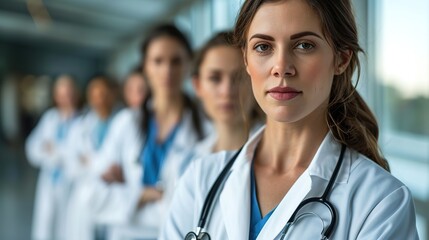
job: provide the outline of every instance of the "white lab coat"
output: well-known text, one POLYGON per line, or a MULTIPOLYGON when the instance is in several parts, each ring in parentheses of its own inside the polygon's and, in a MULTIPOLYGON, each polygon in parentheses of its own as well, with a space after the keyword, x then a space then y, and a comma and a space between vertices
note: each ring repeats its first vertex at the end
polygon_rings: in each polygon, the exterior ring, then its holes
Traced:
MULTIPOLYGON (((338 220, 331 239, 341 240, 358 239, 404 239, 411 240, 418 239, 416 228, 415 210, 411 194, 408 188, 389 173, 364 156, 347 148, 340 172, 328 199, 336 207, 338 214, 338 220)), ((255 149, 262 135, 264 128, 245 145, 235 162, 215 202, 206 228, 212 239, 224 239, 245 240, 249 239, 250 212, 250 169, 255 149)), ((160 240, 175 239, 182 239, 190 230, 195 231, 206 195, 218 175, 235 152, 222 152, 195 162, 190 166, 178 185, 177 190, 171 205, 169 216, 161 234, 160 240)), ((308 168, 297 180, 276 208, 258 236, 258 240, 279 239, 279 234, 298 205, 306 198, 321 195, 330 179, 340 153, 341 145, 334 141, 332 134, 328 133, 318 150, 308 168)), ((320 234, 322 229, 320 219, 313 217, 303 217, 284 239, 294 239, 307 240, 320 239, 320 234)), ((316 204, 307 208, 306 212, 312 212, 322 216, 326 227, 331 216, 321 204, 316 204)))
MULTIPOLYGON (((143 171, 139 158, 141 153, 145 138, 144 134, 139 136, 132 133, 140 133, 140 120, 137 124, 129 122, 127 131, 124 131, 123 145, 126 151, 122 151, 121 160, 126 180, 124 184, 113 184, 109 186, 109 194, 104 206, 99 212, 98 217, 99 221, 103 221, 119 219, 116 224, 110 226, 111 229, 109 239, 116 240, 121 239, 155 239, 158 237, 161 224, 164 220, 177 182, 182 173, 181 169, 184 167, 185 156, 198 140, 198 136, 192 122, 191 112, 186 109, 183 116, 170 149, 167 155, 162 169, 160 175, 160 179, 163 189, 163 196, 162 200, 145 205, 142 209, 137 209, 138 200, 144 189, 141 183, 143 171)), ((203 120, 202 124, 204 132, 208 132, 208 126, 203 120)))
MULTIPOLYGON (((96 156, 105 143, 105 137, 100 148, 97 149, 94 139, 94 130, 100 120, 97 114, 93 111, 90 111, 81 117, 72 132, 71 140, 73 143, 73 148, 68 157, 73 164, 70 171, 74 181, 73 187, 67 208, 66 223, 66 228, 64 233, 65 239, 73 240, 77 239, 82 240, 93 240, 95 235, 93 213, 102 203, 103 198, 96 192, 99 181, 97 173, 99 168, 102 164, 98 162, 96 156), (83 164, 81 160, 84 155, 87 164, 83 164)), ((108 136, 112 123, 111 119, 107 129, 106 137, 108 136)), ((113 119, 113 115, 109 117, 113 119)))
MULTIPOLYGON (((189 164, 191 162, 200 158, 202 158, 214 153, 213 151, 215 147, 218 137, 217 133, 214 131, 206 137, 201 141, 196 144, 189 152, 187 158, 184 162, 186 165, 185 169, 184 167, 180 168, 182 172, 183 173, 186 168, 189 164)), ((250 137, 253 135, 261 128, 262 124, 258 122, 252 125, 254 126, 250 129, 249 136, 250 137)))
MULTIPOLYGON (((60 143, 56 137, 59 125, 64 121, 57 109, 54 108, 47 111, 42 117, 37 126, 31 133, 26 142, 26 152, 28 159, 33 166, 40 168, 36 191, 33 219, 32 234, 32 239, 39 240, 62 239, 64 228, 64 222, 65 212, 71 184, 71 179, 68 170, 68 164, 66 156, 69 152, 70 144, 70 131, 60 143), (55 169, 61 169, 61 174, 56 182, 52 179, 55 169), (48 141, 52 146, 52 152, 47 152, 45 148, 48 141)), ((71 129, 76 122, 76 118, 70 119, 68 125, 71 129)))
POLYGON ((101 204, 93 211, 93 215, 95 224, 104 225, 110 225, 127 224, 134 211, 135 201, 137 201, 141 190, 141 185, 139 179, 141 175, 141 165, 137 158, 142 147, 143 141, 142 132, 140 127, 141 121, 141 111, 129 108, 125 108, 119 112, 112 122, 112 130, 108 135, 105 143, 96 157, 96 160, 99 164, 93 167, 95 173, 98 177, 99 181, 96 187, 97 196, 100 200, 101 204), (119 183, 108 184, 101 180, 101 175, 113 164, 118 164, 122 166, 125 184, 119 183))

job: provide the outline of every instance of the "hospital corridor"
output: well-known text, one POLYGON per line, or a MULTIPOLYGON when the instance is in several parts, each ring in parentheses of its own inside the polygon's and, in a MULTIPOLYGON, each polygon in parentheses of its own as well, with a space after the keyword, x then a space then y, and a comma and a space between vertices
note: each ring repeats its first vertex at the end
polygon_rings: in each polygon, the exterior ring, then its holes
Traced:
POLYGON ((253 240, 316 239, 353 240, 358 239, 429 240, 429 0, 127 0, 0 0, 0 240, 205 240, 232 239, 253 240))

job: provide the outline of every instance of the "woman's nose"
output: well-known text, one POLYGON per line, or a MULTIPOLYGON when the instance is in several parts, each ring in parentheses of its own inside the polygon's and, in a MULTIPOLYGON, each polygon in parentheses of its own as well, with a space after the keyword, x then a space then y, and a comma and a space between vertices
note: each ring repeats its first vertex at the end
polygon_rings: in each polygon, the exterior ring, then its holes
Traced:
POLYGON ((224 96, 230 97, 231 96, 234 89, 234 84, 232 80, 228 77, 224 77, 224 79, 222 81, 220 88, 221 95, 224 96))
POLYGON ((276 57, 275 55, 275 60, 274 65, 272 69, 272 75, 279 78, 290 77, 295 75, 296 74, 296 70, 293 64, 292 57, 291 55, 286 52, 282 52, 284 53, 279 53, 276 57))

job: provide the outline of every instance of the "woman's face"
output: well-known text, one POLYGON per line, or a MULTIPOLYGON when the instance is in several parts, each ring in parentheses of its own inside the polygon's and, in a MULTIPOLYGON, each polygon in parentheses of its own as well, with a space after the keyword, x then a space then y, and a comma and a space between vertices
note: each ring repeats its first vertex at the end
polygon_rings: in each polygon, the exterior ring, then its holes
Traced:
POLYGON ((246 60, 246 68, 251 77, 253 91, 257 101, 269 119, 280 122, 286 122, 290 123, 297 122, 305 118, 312 116, 319 118, 325 116, 331 88, 336 68, 334 61, 334 53, 323 34, 319 17, 304 0, 287 0, 273 3, 265 3, 259 9, 250 25, 246 38, 245 56, 246 60))
POLYGON ((110 109, 113 105, 114 99, 114 95, 111 89, 104 82, 96 80, 93 80, 89 86, 88 91, 88 98, 90 106, 97 112, 103 112, 110 109))
POLYGON ((131 74, 126 81, 124 88, 124 97, 127 105, 131 108, 139 108, 142 104, 146 96, 146 84, 142 75, 140 74, 131 74))
MULTIPOLYGON (((239 97, 239 88, 246 88, 245 99, 242 100, 245 114, 249 115, 249 113, 254 102, 250 87, 245 86, 250 85, 246 80, 240 79, 240 72, 244 70, 244 63, 240 50, 229 46, 217 46, 209 49, 206 53, 199 69, 199 76, 194 78, 193 82, 197 95, 202 102, 206 113, 216 123, 235 124, 243 120, 241 106, 239 97)), ((240 91, 240 95, 245 92, 240 91)))
POLYGON ((54 93, 54 100, 56 104, 59 109, 74 109, 76 108, 77 100, 77 95, 75 86, 71 79, 67 77, 63 77, 59 79, 58 79, 56 83, 55 82, 54 93))
POLYGON ((177 40, 168 36, 163 36, 153 40, 148 46, 145 59, 144 70, 147 76, 150 87, 154 95, 178 95, 181 91, 183 80, 188 72, 189 62, 189 56, 184 46, 177 40))

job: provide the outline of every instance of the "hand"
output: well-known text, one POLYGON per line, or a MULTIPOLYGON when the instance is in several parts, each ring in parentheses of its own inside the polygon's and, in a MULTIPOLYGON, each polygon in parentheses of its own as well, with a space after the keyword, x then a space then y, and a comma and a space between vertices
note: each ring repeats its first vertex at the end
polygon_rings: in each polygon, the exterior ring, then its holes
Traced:
POLYGON ((54 144, 50 141, 46 141, 45 143, 44 141, 43 147, 44 151, 48 153, 48 154, 52 154, 54 150, 54 144))
POLYGON ((157 188, 153 187, 146 187, 140 196, 139 202, 138 205, 139 208, 143 207, 144 205, 148 203, 157 201, 161 199, 162 199, 163 193, 162 191, 157 188))
POLYGON ((102 175, 102 179, 107 183, 112 183, 116 182, 120 183, 124 183, 124 178, 122 168, 120 165, 116 164, 112 164, 102 175))
POLYGON ((84 155, 80 155, 79 158, 80 163, 84 166, 86 166, 87 165, 89 161, 87 157, 84 155))

